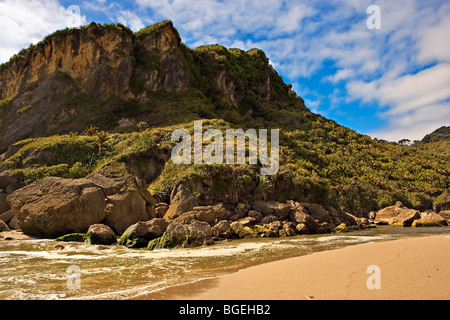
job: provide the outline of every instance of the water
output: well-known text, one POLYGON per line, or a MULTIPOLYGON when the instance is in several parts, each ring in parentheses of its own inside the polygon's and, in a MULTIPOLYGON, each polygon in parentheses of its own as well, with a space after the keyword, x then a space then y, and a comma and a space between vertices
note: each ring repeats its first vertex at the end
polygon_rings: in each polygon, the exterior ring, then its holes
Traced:
POLYGON ((379 227, 343 234, 338 234, 307 236, 300 236, 289 238, 238 240, 218 243, 212 246, 189 249, 161 250, 151 252, 144 249, 129 249, 119 246, 92 246, 79 243, 63 243, 64 248, 57 248, 61 243, 51 240, 24 240, 0 241, 0 299, 124 299, 163 288, 203 279, 225 275, 255 264, 354 245, 394 239, 450 233, 450 227, 440 228, 401 228, 379 227), (67 280, 74 274, 67 271, 70 266, 77 266, 81 272, 79 288, 69 289, 67 280))

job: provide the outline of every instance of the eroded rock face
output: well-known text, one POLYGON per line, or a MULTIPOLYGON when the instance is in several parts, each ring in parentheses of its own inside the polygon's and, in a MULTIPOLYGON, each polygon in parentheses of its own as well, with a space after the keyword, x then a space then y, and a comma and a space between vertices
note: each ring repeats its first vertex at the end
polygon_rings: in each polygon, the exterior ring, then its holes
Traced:
POLYGON ((59 129, 60 124, 69 123, 83 115, 84 111, 68 107, 60 101, 64 97, 83 95, 104 100, 111 98, 129 101, 134 99, 145 100, 148 92, 163 90, 170 92, 181 92, 190 87, 190 79, 182 56, 178 49, 181 41, 177 31, 171 22, 166 22, 159 27, 139 37, 128 29, 117 26, 102 26, 92 22, 89 26, 60 32, 41 42, 34 48, 20 57, 10 62, 0 75, 0 100, 11 101, 10 106, 3 112, 2 117, 11 118, 10 122, 0 125, 0 154, 7 150, 10 145, 25 138, 59 133, 63 133, 63 126, 59 129), (138 82, 142 90, 134 90, 138 82), (27 112, 17 112, 25 107, 27 112))

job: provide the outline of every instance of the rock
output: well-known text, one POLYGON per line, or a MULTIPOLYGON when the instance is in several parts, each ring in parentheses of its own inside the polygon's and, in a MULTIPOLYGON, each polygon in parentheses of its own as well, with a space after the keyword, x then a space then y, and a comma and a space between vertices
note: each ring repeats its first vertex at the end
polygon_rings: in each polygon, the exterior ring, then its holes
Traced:
POLYGON ((259 235, 257 236, 265 238, 269 237, 270 238, 277 237, 279 236, 278 229, 268 224, 264 224, 262 225, 255 225, 254 227, 254 231, 259 235))
POLYGON ((269 224, 275 221, 278 221, 278 219, 275 215, 271 214, 270 214, 266 216, 264 216, 261 220, 260 218, 260 223, 265 224, 269 224))
POLYGON ((0 189, 6 190, 10 185, 17 182, 18 180, 17 176, 11 172, 9 171, 4 171, 0 172, 0 189))
POLYGON ((312 218, 320 223, 326 222, 329 223, 334 223, 334 219, 333 218, 330 214, 325 208, 318 204, 313 204, 308 207, 308 210, 312 218))
POLYGON ((165 203, 157 203, 155 209, 155 214, 156 218, 162 218, 164 217, 166 213, 169 208, 169 205, 165 203))
POLYGON ((303 207, 301 206, 294 210, 290 210, 289 217, 291 221, 301 224, 303 224, 306 226, 310 233, 315 234, 320 233, 323 231, 322 230, 317 222, 309 215, 305 212, 303 207))
POLYGON ((93 224, 98 223, 105 218, 105 212, 106 205, 103 190, 87 179, 66 179, 54 177, 46 177, 14 192, 8 196, 8 201, 11 205, 12 209, 16 211, 17 218, 23 232, 27 234, 43 238, 55 238, 66 234, 84 232, 93 224))
POLYGON ((220 203, 213 206, 194 207, 193 210, 195 217, 196 220, 208 222, 210 224, 212 224, 223 219, 228 214, 228 210, 224 207, 223 203, 220 203))
POLYGON ((344 223, 341 224, 334 228, 334 232, 339 233, 349 232, 349 230, 346 224, 344 223))
POLYGON ((10 206, 6 200, 8 194, 6 193, 0 193, 0 214, 4 213, 10 210, 11 209, 10 206))
POLYGON ((449 225, 450 225, 450 210, 444 210, 439 212, 439 215, 446 220, 449 225))
POLYGON ((74 234, 69 234, 56 238, 56 241, 67 242, 84 242, 85 240, 86 234, 82 233, 72 233, 74 234))
POLYGON ((263 218, 263 216, 260 212, 253 210, 252 210, 248 212, 248 216, 256 219, 257 223, 258 222, 263 218))
POLYGON ((8 225, 11 230, 19 230, 21 229, 20 224, 19 224, 16 216, 14 215, 9 222, 8 225))
POLYGON ((280 238, 281 237, 291 237, 297 235, 296 230, 291 222, 287 222, 289 223, 283 223, 282 227, 279 231, 280 238))
POLYGON ((16 214, 17 213, 13 210, 10 210, 1 214, 0 215, 0 220, 4 221, 5 223, 9 223, 9 222, 16 214))
POLYGON ((212 227, 212 236, 215 237, 219 238, 230 239, 232 235, 232 231, 230 225, 230 223, 226 220, 222 220, 212 227))
POLYGON ((92 245, 109 245, 113 244, 117 242, 117 237, 113 230, 108 226, 103 224, 95 224, 90 226, 87 233, 86 232, 85 242, 92 245))
POLYGON ((148 243, 147 249, 151 251, 153 250, 166 249, 170 249, 174 248, 180 244, 176 239, 170 236, 164 235, 162 237, 152 240, 148 243))
POLYGON ((377 212, 375 218, 375 224, 385 224, 396 225, 406 227, 412 226, 413 221, 420 218, 420 214, 418 210, 410 209, 403 206, 399 203, 397 205, 385 208, 377 212))
POLYGON ((139 222, 129 227, 122 235, 120 239, 119 244, 125 246, 129 248, 142 248, 147 247, 148 243, 152 240, 161 237, 167 229, 168 222, 160 218, 156 218, 149 221, 143 222, 139 222))
POLYGON ((109 226, 118 234, 122 234, 130 226, 140 221, 146 221, 149 219, 146 207, 146 202, 137 190, 134 190, 129 192, 120 194, 115 194, 107 197, 107 205, 105 211, 106 215, 104 223, 109 226))
POLYGON ((272 201, 264 201, 258 200, 253 203, 253 209, 262 213, 264 216, 272 214, 276 216, 279 219, 284 219, 289 214, 290 206, 289 204, 272 201))
POLYGON ((243 218, 238 221, 242 226, 247 227, 253 227, 256 222, 257 222, 255 218, 251 217, 245 217, 247 218, 243 218))
POLYGON ((307 226, 303 223, 298 223, 296 226, 296 233, 300 235, 310 234, 310 232, 307 226))
POLYGON ((420 215, 420 219, 414 220, 412 224, 412 227, 439 227, 446 226, 448 225, 447 221, 438 214, 434 212, 422 212, 420 215))
POLYGON ((189 224, 185 224, 174 222, 170 223, 164 235, 164 236, 169 237, 178 245, 182 245, 184 247, 192 247, 199 246, 212 243, 212 229, 210 225, 206 222, 194 220, 189 224))
POLYGON ((10 231, 10 229, 6 223, 2 220, 0 220, 0 232, 10 231))
POLYGON ((165 214, 164 219, 174 219, 184 213, 190 211, 192 211, 195 206, 197 206, 197 199, 187 187, 182 184, 179 184, 172 190, 170 204, 169 208, 165 214))
POLYGON ((234 221, 236 222, 231 223, 230 227, 235 236, 237 236, 239 238, 251 238, 258 237, 258 233, 250 227, 248 226, 244 226, 238 221, 234 221))

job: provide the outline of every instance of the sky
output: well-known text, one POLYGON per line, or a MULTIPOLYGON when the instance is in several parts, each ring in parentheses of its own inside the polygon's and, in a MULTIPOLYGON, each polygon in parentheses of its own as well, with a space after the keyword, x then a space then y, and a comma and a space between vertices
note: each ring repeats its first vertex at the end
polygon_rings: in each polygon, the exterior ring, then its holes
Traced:
POLYGON ((32 43, 37 43, 47 35, 59 29, 88 24, 93 21, 100 23, 121 23, 136 31, 161 20, 172 20, 184 43, 192 48, 207 44, 220 44, 230 48, 250 49, 259 48, 265 52, 274 68, 304 101, 310 110, 360 133, 394 142, 403 139, 420 140, 427 134, 444 125, 450 125, 450 1, 426 0, 247 0, 128 0, 124 1, 106 0, 0 0, 0 63, 8 61, 11 56, 32 43))

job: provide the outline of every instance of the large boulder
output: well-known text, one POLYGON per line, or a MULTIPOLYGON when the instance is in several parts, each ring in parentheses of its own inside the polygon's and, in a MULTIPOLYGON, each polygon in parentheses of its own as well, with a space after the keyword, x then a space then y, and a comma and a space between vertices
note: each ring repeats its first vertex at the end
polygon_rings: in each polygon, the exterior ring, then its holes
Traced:
POLYGON ((156 218, 149 221, 143 222, 139 222, 129 227, 122 235, 120 239, 119 244, 125 246, 129 248, 140 248, 147 247, 148 243, 152 240, 161 237, 167 229, 168 222, 160 218, 156 218))
POLYGON ((66 234, 75 233, 84 233, 92 225, 101 222, 105 217, 105 212, 106 204, 103 190, 92 182, 86 179, 78 179, 76 180, 53 177, 48 177, 37 181, 29 185, 14 192, 8 196, 8 201, 13 209, 17 214, 17 219, 23 232, 27 234, 43 238, 55 238, 66 234))
POLYGON ((438 227, 447 226, 448 224, 446 220, 440 215, 434 212, 422 212, 420 215, 420 219, 415 220, 412 224, 412 227, 438 227))
POLYGON ((229 213, 228 211, 222 203, 218 203, 218 204, 211 206, 204 206, 194 207, 193 210, 194 211, 196 220, 208 222, 208 223, 212 224, 219 221, 224 219, 229 213))
POLYGON ((141 196, 137 189, 120 194, 114 194, 107 197, 107 205, 105 209, 106 216, 104 222, 105 224, 109 226, 118 234, 122 234, 130 226, 140 221, 145 221, 149 220, 146 201, 141 196))
POLYGON ((170 204, 169 208, 164 216, 164 219, 174 219, 184 213, 190 211, 192 211, 195 206, 197 206, 197 200, 189 188, 182 184, 178 184, 172 191, 171 195, 170 204))
POLYGON ((381 210, 376 213, 375 220, 375 224, 384 224, 395 225, 399 226, 408 227, 412 225, 414 220, 420 219, 420 212, 417 210, 407 208, 402 205, 398 204, 398 205, 388 207, 381 210))
POLYGON ((113 244, 117 242, 117 236, 109 226, 102 224, 95 224, 90 226, 87 233, 86 232, 85 241, 86 243, 94 245, 109 245, 113 244))

